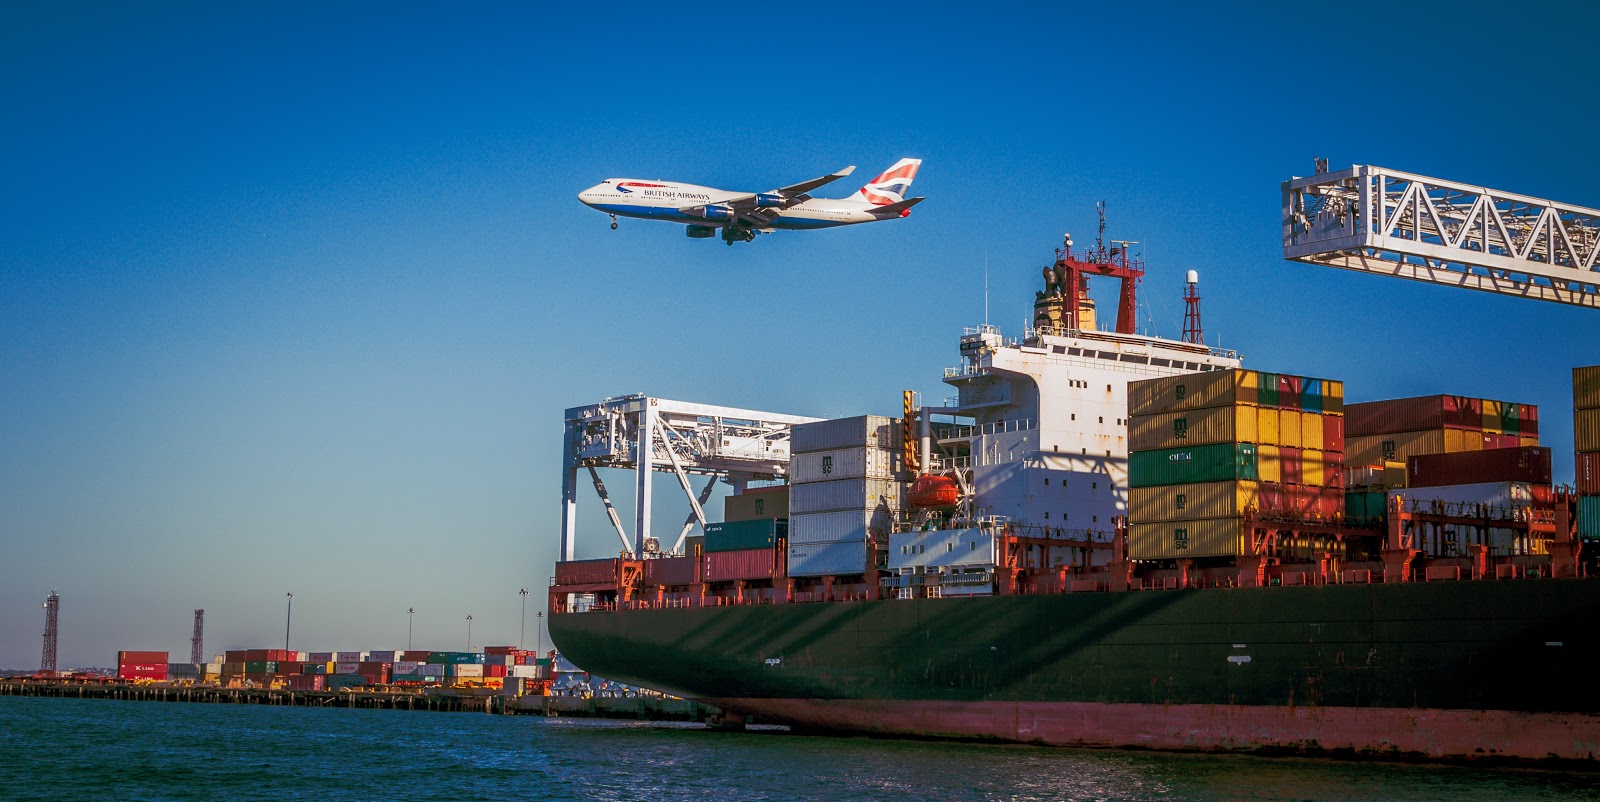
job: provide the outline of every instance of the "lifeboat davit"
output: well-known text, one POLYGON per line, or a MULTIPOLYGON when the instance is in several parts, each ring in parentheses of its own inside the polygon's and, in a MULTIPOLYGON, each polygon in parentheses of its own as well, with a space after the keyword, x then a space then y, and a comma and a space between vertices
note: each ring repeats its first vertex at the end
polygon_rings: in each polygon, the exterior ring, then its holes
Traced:
POLYGON ((950 476, 927 474, 921 474, 913 483, 907 494, 907 499, 914 507, 925 509, 951 508, 958 505, 960 497, 960 488, 950 476))

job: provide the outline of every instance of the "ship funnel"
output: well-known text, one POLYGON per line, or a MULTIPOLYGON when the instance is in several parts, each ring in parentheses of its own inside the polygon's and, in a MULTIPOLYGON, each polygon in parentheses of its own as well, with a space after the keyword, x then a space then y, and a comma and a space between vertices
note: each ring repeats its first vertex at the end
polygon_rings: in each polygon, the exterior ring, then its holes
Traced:
POLYGON ((1198 272, 1192 269, 1187 271, 1186 276, 1186 283, 1193 285, 1198 283, 1198 272))

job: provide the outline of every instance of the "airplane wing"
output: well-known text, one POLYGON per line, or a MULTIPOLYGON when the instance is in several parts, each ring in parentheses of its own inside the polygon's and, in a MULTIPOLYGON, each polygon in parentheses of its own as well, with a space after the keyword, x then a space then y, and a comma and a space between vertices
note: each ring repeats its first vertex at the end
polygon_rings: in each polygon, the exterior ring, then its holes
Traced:
MULTIPOLYGON (((749 212, 764 212, 770 209, 781 209, 790 207, 809 199, 808 193, 813 190, 851 174, 855 168, 853 165, 827 175, 762 193, 753 193, 723 200, 718 203, 730 207, 742 214, 749 212), (762 196, 776 196, 780 199, 778 203, 760 204, 757 199, 762 196)), ((682 208, 681 211, 689 211, 700 206, 682 208)), ((771 215, 756 214, 752 217, 770 217, 771 215)))

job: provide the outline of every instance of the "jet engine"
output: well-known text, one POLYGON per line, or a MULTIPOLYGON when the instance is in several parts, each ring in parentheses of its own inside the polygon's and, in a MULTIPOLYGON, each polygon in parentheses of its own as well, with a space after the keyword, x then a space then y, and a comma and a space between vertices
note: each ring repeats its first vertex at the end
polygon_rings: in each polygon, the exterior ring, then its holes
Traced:
POLYGON ((690 225, 686 227, 686 235, 690 238, 709 238, 716 235, 716 228, 711 226, 690 225))
POLYGON ((734 211, 731 207, 724 205, 712 205, 708 204, 699 210, 699 216, 709 220, 729 220, 733 219, 735 215, 734 211))
POLYGON ((755 197, 755 205, 759 208, 769 208, 782 206, 785 200, 782 195, 771 193, 758 193, 755 197))

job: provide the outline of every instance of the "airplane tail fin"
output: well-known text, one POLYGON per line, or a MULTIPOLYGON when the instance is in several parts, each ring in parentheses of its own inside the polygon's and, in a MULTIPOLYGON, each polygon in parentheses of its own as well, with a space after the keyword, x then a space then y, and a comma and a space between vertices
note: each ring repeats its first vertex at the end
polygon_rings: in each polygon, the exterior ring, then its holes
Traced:
MULTIPOLYGON (((905 203, 905 197, 920 167, 921 159, 903 158, 845 200, 869 206, 884 207, 905 203)), ((909 203, 895 211, 909 210, 909 203)))

